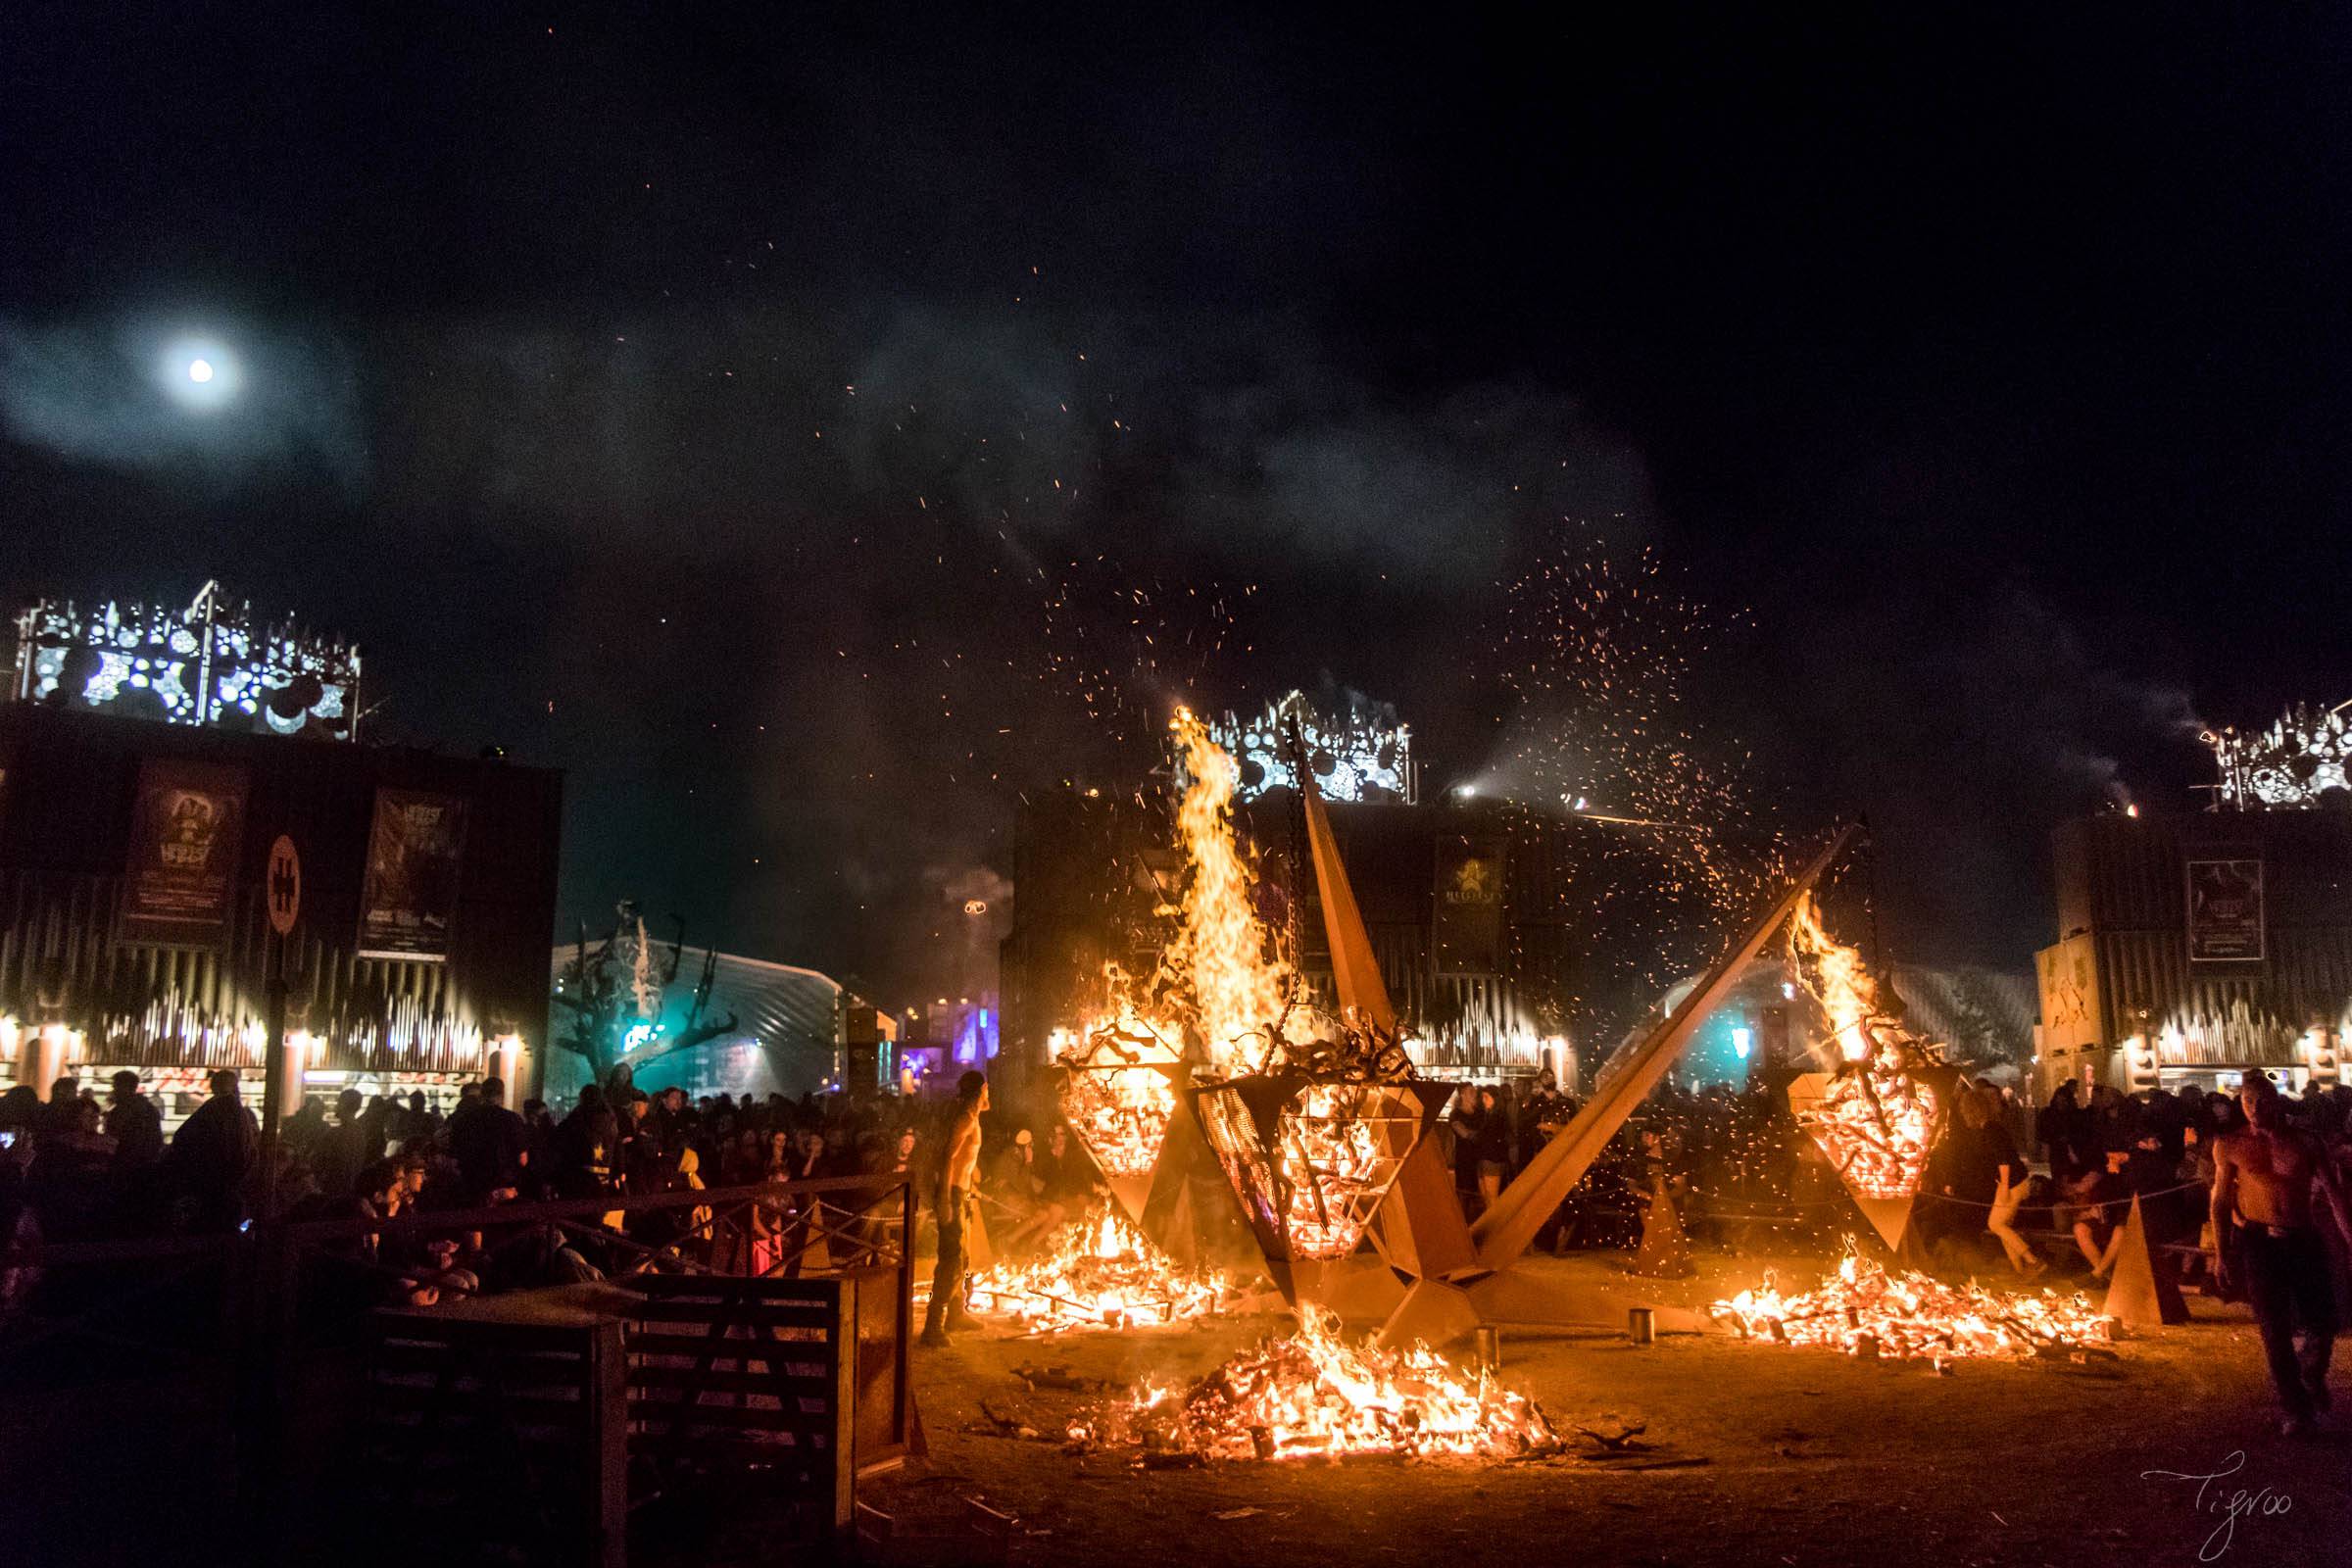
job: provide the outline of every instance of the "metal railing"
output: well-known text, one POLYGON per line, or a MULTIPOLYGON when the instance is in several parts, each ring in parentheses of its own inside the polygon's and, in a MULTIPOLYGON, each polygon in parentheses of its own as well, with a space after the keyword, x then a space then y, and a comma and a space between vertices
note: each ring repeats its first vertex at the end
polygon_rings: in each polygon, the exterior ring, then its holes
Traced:
MULTIPOLYGON (((638 1195, 620 1194, 373 1217, 249 1223, 241 1232, 0 1247, 0 1385, 20 1375, 56 1383, 97 1380, 123 1356, 251 1356, 255 1343, 277 1354, 334 1343, 372 1307, 392 1302, 403 1279, 439 1294, 488 1291, 496 1280, 466 1267, 465 1259, 542 1242, 568 1249, 604 1278, 619 1282, 646 1271, 781 1279, 893 1272, 902 1356, 911 1334, 913 1190, 905 1177, 852 1177, 638 1195), (385 1248, 440 1241, 462 1243, 449 1263, 386 1260, 385 1248), (320 1289, 330 1276, 351 1288, 320 1289)), ((560 1283, 552 1273, 530 1284, 560 1283)))

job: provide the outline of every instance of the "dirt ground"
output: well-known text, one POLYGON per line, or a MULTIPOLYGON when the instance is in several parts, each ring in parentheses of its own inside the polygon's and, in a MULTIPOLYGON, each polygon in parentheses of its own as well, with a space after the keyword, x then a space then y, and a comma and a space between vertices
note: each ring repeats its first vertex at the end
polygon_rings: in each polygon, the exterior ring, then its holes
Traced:
MULTIPOLYGON (((1145 1374, 1197 1374, 1283 1325, 1280 1318, 1232 1319, 1183 1331, 1030 1339, 979 1334, 916 1355, 915 1380, 930 1454, 860 1489, 864 1501, 915 1514, 966 1495, 1017 1516, 1010 1560, 1025 1564, 1250 1564, 1564 1563, 1801 1565, 1923 1563, 1966 1565, 2352 1564, 2352 1439, 2281 1440, 2253 1327, 2242 1309, 2191 1298, 2195 1322, 2120 1344, 2121 1367, 1964 1362, 1942 1377, 1923 1363, 1874 1364, 1830 1351, 1746 1344, 1729 1335, 1672 1336, 1639 1348, 1620 1336, 1503 1337, 1503 1377, 1538 1399, 1560 1429, 1646 1424, 1650 1453, 1596 1459, 1581 1439, 1570 1456, 1511 1464, 1294 1461, 1144 1472, 1117 1457, 982 1430, 981 1401, 1053 1437, 1092 1395, 1031 1390, 1013 1368, 1048 1366, 1123 1385, 1145 1374)), ((1697 1279, 1662 1284, 1626 1280, 1614 1259, 1592 1255, 1529 1265, 1558 1280, 1611 1280, 1641 1298, 1695 1306, 1759 1279, 1764 1260, 1701 1257, 1697 1279)), ((1817 1278, 1819 1260, 1781 1259, 1784 1282, 1817 1278)), ((2352 1406, 2352 1377, 2338 1368, 2338 1395, 2352 1406)))

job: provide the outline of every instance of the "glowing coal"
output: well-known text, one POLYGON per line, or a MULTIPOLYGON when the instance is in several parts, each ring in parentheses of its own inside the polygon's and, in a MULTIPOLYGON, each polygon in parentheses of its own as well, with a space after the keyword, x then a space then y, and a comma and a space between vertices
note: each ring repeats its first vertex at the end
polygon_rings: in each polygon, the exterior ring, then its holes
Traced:
POLYGON ((1956 1288, 1916 1271, 1895 1275, 1857 1254, 1850 1243, 1837 1271, 1811 1290, 1785 1296, 1770 1273, 1761 1286, 1711 1305, 1712 1315, 1736 1328, 1743 1338, 1787 1345, 1823 1347, 1892 1359, 2015 1358, 2106 1346, 2112 1338, 2110 1322, 2082 1295, 2061 1296, 2053 1291, 2007 1293, 1970 1283, 1956 1288))
POLYGON ((1027 1261, 1000 1263, 968 1280, 965 1302, 975 1314, 1009 1320, 1028 1331, 1097 1330, 1170 1326, 1195 1320, 1225 1308, 1240 1294, 1234 1281, 1220 1272, 1180 1268, 1118 1212, 1107 1209, 1061 1228, 1045 1255, 1027 1261))
POLYGON ((1186 1390, 1148 1384, 1069 1430, 1073 1443, 1216 1461, 1385 1455, 1500 1459, 1552 1451, 1561 1442, 1539 1405, 1500 1385, 1483 1370, 1465 1372, 1420 1345, 1395 1350, 1342 1341, 1335 1318, 1307 1306, 1298 1333, 1241 1353, 1186 1390))

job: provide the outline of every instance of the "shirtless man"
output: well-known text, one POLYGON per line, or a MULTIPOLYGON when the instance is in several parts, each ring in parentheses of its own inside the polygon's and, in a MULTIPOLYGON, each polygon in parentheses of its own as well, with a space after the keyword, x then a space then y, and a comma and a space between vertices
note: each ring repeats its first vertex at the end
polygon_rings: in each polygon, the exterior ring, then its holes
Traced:
POLYGON ((2328 1254, 2320 1226, 2332 1225, 2348 1246, 2352 1246, 2352 1212, 2320 1140, 2285 1125, 2283 1105, 2272 1081, 2256 1072, 2245 1079, 2239 1097, 2250 1125, 2217 1142, 2210 1210, 2217 1244, 2216 1281, 2226 1290, 2241 1270, 2285 1414, 2280 1431, 2289 1437, 2306 1432, 2331 1404, 2326 1381, 2337 1325, 2328 1254), (2299 1357, 2294 1340, 2298 1319, 2304 1336, 2299 1357))
POLYGON ((958 1100, 951 1121, 935 1203, 939 1246, 931 1295, 920 1344, 934 1348, 948 1344, 948 1326, 966 1327, 970 1321, 960 1298, 964 1263, 963 1233, 967 1214, 975 1200, 981 1141, 980 1117, 990 1106, 986 1078, 977 1070, 968 1070, 958 1079, 958 1100))

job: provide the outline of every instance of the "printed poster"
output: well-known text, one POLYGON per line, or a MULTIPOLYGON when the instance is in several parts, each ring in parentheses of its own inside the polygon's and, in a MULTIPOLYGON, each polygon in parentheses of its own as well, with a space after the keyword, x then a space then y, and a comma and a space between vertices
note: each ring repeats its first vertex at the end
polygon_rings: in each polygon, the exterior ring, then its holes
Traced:
POLYGON ((226 931, 237 858, 241 850, 247 783, 243 769, 229 765, 152 758, 141 764, 128 856, 119 908, 119 938, 129 943, 199 947, 219 946, 226 931))
POLYGON ((358 949, 361 957, 446 959, 459 886, 466 832, 466 803, 460 798, 385 787, 376 792, 362 898, 358 949))

